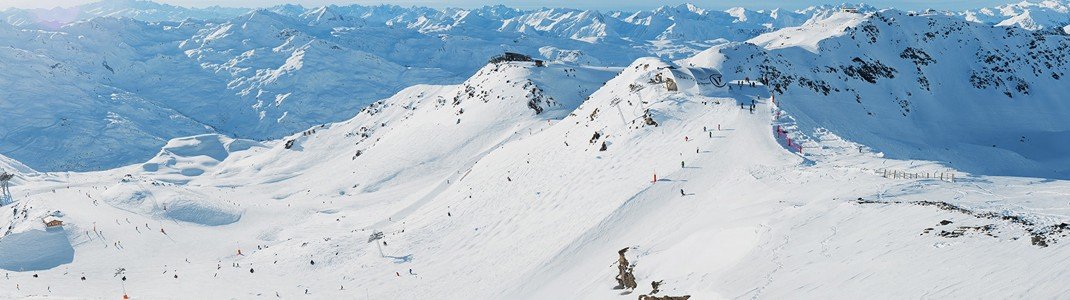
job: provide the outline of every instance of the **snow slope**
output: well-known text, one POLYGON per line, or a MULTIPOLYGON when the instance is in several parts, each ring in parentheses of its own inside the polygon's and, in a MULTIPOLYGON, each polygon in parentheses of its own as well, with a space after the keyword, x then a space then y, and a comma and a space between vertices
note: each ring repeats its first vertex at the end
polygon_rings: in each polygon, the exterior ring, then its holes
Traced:
POLYGON ((801 23, 807 16, 736 9, 732 14, 702 10, 692 6, 669 7, 627 15, 563 9, 524 11, 498 6, 467 10, 388 6, 330 6, 311 8, 290 5, 258 10, 240 10, 219 8, 191 9, 144 1, 121 0, 89 4, 69 9, 4 11, 6 23, 0 25, 0 46, 4 46, 3 68, 11 70, 0 81, 20 88, 0 91, 0 106, 15 117, 0 122, 0 126, 10 137, 0 140, 0 152, 43 171, 107 169, 136 163, 151 157, 169 138, 210 133, 259 140, 275 139, 312 126, 345 120, 367 105, 415 84, 451 84, 463 81, 491 57, 509 51, 529 54, 546 60, 598 66, 621 66, 648 54, 679 58, 728 40, 742 40, 777 27, 801 23))
MULTIPOLYGON (((542 68, 529 61, 482 65, 453 85, 414 85, 362 108, 349 120, 308 126, 275 140, 245 140, 210 132, 169 139, 138 164, 92 172, 36 172, 0 155, 0 167, 18 172, 9 213, 0 214, 0 267, 9 274, 0 280, 0 298, 45 297, 221 298, 296 297, 443 299, 632 299, 649 292, 650 281, 663 281, 659 295, 692 295, 694 299, 749 298, 1052 298, 1068 293, 1066 286, 1046 283, 1067 280, 1070 182, 1065 180, 1061 116, 1068 115, 1060 96, 1067 37, 1006 27, 993 27, 943 15, 882 11, 860 14, 827 12, 799 28, 786 28, 740 43, 727 43, 674 63, 658 57, 639 58, 620 68, 553 62, 542 68), (617 252, 625 247, 640 286, 633 291, 614 290, 617 252), (720 88, 682 75, 682 68, 703 66, 719 69, 728 85, 720 88), (64 226, 45 228, 45 218, 60 218, 64 226), (670 92, 665 77, 672 77, 682 89, 670 92)), ((260 56, 271 44, 235 19, 226 24, 178 25, 182 35, 197 34, 197 43, 181 45, 217 76, 243 79, 231 82, 244 89, 265 87, 265 95, 307 59, 290 60, 307 32, 281 38, 283 51, 260 56), (260 59, 286 61, 276 72, 247 70, 260 59), (215 42, 254 53, 231 53, 212 46, 215 42)), ((286 24, 298 7, 255 11, 243 17, 257 24, 286 24)), ((319 10, 312 21, 341 22, 341 15, 319 10)), ((75 27, 135 21, 98 18, 75 27)), ((500 8, 487 8, 485 15, 517 16, 500 8)), ((314 53, 320 43, 309 39, 304 50, 314 53)), ((760 18, 736 10, 733 17, 760 18)))
POLYGON ((1070 47, 1070 39, 1062 35, 1053 35, 1013 28, 991 27, 940 15, 921 16, 890 10, 866 15, 842 13, 827 19, 842 27, 830 26, 824 22, 812 22, 799 28, 790 28, 756 37, 746 44, 734 44, 715 47, 685 61, 696 66, 710 66, 733 71, 733 76, 766 80, 783 100, 781 105, 795 117, 802 132, 809 134, 823 128, 847 139, 870 147, 893 158, 935 160, 971 173, 1068 179, 1070 157, 1051 150, 1070 146, 1065 142, 1070 129, 1062 120, 1070 108, 1060 97, 1066 92, 1064 77, 1070 70, 1062 54, 1070 47))
POLYGON ((0 297, 195 297, 252 298, 260 296, 372 297, 429 299, 488 298, 551 298, 630 299, 647 292, 649 281, 665 280, 661 294, 701 298, 994 297, 1047 297, 1067 292, 1061 285, 1036 286, 1036 282, 1065 280, 1065 224, 1070 214, 1064 207, 1067 181, 970 175, 933 162, 889 159, 835 135, 842 128, 832 128, 806 140, 796 121, 807 111, 776 106, 793 100, 785 93, 774 104, 766 87, 702 88, 671 92, 655 79, 672 64, 648 57, 616 70, 554 64, 541 68, 525 62, 487 65, 462 84, 449 86, 417 85, 372 105, 349 121, 318 126, 263 146, 227 148, 228 140, 209 135, 172 141, 159 157, 220 161, 204 167, 204 173, 176 182, 174 173, 146 171, 143 165, 92 173, 48 173, 15 187, 19 212, 9 223, 15 226, 0 242, 25 251, 29 244, 45 246, 54 256, 19 273, 11 266, 31 266, 27 252, 7 258, 10 275, 0 297), (65 244, 47 246, 39 218, 60 210, 66 223, 62 230, 74 250, 72 262, 64 262, 65 244), (613 289, 616 251, 626 246, 641 288, 631 293, 613 289), (884 176, 888 169, 913 174, 948 174, 948 180, 884 176), (788 136, 806 141, 801 153, 773 129, 789 128, 788 136), (367 243, 372 231, 384 231, 383 242, 367 243))
MULTIPOLYGON (((841 6, 818 6, 798 11, 776 10, 756 11, 738 7, 719 12, 688 4, 631 12, 605 12, 560 8, 525 11, 497 5, 471 9, 357 5, 312 7, 285 5, 267 9, 185 8, 146 1, 116 0, 83 5, 67 9, 37 10, 8 9, 0 14, 6 22, 0 25, 0 46, 5 46, 3 67, 11 70, 0 81, 19 88, 0 91, 0 107, 17 116, 0 125, 11 137, 0 141, 0 152, 43 171, 107 169, 136 163, 151 157, 169 138, 210 133, 259 140, 275 139, 312 126, 345 120, 367 105, 414 84, 454 84, 478 70, 489 57, 509 51, 529 54, 547 60, 598 66, 623 66, 644 55, 680 60, 716 45, 747 40, 762 34, 803 24, 843 27, 835 17, 841 6), (39 112, 38 105, 58 108, 39 112), (71 125, 57 130, 58 122, 71 125)), ((1039 3, 1025 2, 977 12, 947 13, 953 17, 985 23, 1020 27, 1049 35, 1060 31, 1068 23, 1065 2, 1048 1, 1039 3)), ((811 46, 837 31, 819 29, 810 34, 794 34, 808 39, 811 46)), ((878 10, 872 6, 856 5, 863 14, 878 10)), ((800 45, 800 41, 780 42, 787 46, 800 45)), ((993 31, 986 38, 997 38, 1001 32, 993 31)), ((921 15, 941 15, 930 11, 921 15)))

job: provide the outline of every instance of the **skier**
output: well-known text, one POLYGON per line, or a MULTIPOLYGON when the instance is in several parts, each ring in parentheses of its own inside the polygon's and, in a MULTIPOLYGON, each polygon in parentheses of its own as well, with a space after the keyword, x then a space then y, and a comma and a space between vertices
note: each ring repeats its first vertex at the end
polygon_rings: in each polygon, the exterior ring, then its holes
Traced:
POLYGON ((680 190, 681 196, 686 196, 686 195, 683 189, 680 190))
POLYGON ((681 161, 681 168, 685 168, 685 162, 683 161, 681 161))
POLYGON ((618 275, 614 278, 617 280, 618 284, 615 289, 622 289, 627 288, 627 284, 625 283, 626 271, 627 273, 629 263, 625 256, 625 254, 628 248, 624 248, 618 251, 619 256, 617 264, 618 270, 618 275))

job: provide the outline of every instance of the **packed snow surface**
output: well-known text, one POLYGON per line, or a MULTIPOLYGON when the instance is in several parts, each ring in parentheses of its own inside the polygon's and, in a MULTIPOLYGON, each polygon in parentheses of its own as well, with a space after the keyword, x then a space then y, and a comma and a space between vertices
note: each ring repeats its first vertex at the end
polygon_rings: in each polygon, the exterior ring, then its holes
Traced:
MULTIPOLYGON (((18 87, 45 86, 69 94, 60 108, 20 100, 44 115, 0 101, 15 119, 3 118, 1 168, 12 175, 10 194, 0 195, 0 298, 160 298, 577 299, 636 299, 661 281, 657 296, 691 295, 692 299, 765 298, 1058 298, 1070 290, 1057 282, 1069 281, 1070 160, 1064 83, 1070 38, 1044 30, 1002 25, 949 13, 878 10, 860 5, 858 13, 820 7, 798 12, 799 20, 785 10, 760 13, 739 9, 717 12, 688 5, 634 13, 606 13, 558 9, 523 12, 501 7, 444 11, 386 6, 307 9, 293 5, 220 16, 218 21, 149 22, 107 17, 72 23, 48 34, 25 24, 0 28, 0 35, 47 45, 61 39, 51 50, 0 49, 15 73, 0 77, 18 87), (391 33, 410 46, 426 45, 424 35, 459 43, 436 49, 502 52, 453 33, 498 23, 497 39, 522 37, 577 44, 525 44, 546 61, 483 62, 467 67, 444 55, 425 66, 394 62, 364 30, 391 33), (665 32, 628 31, 629 26, 663 26, 661 14, 692 15, 691 20, 731 19, 774 25, 711 43, 685 57, 607 51, 624 36, 656 36, 663 47, 674 47, 666 37, 701 33, 678 23, 665 32), (82 53, 82 36, 132 39, 96 29, 130 27, 169 31, 168 37, 140 36, 138 46, 164 44, 150 57, 136 48, 91 48, 109 59, 89 59, 71 70, 59 59, 82 53), (76 162, 100 158, 110 162, 71 166, 55 155, 29 155, 60 144, 94 148, 69 154, 76 162), (618 251, 623 251, 639 287, 617 290, 618 251), (236 98, 160 100, 181 93, 163 80, 180 80, 183 91, 202 96, 217 88, 236 98), (198 74, 185 77, 144 77, 154 63, 198 74), (355 103, 339 85, 372 83, 355 103), (581 45, 606 52, 596 58, 565 45, 581 45), (135 156, 100 156, 118 146, 135 156), (309 30, 289 30, 298 19, 309 30)), ((41 89, 21 88, 1 92, 29 96, 41 89)))
POLYGON ((1042 297, 1067 292, 1063 286, 1034 284, 1067 277, 1056 262, 1065 260, 1062 225, 1070 212, 1063 202, 1070 187, 1066 181, 971 175, 934 162, 891 159, 828 132, 807 138, 797 128, 792 112, 777 105, 794 99, 771 99, 766 86, 732 81, 732 89, 707 86, 673 93, 656 81, 667 76, 667 62, 645 57, 622 69, 522 63, 490 64, 458 86, 414 86, 366 108, 352 120, 312 128, 272 143, 233 148, 239 141, 208 135, 170 141, 157 158, 199 165, 204 172, 196 176, 147 169, 141 165, 94 173, 31 173, 14 189, 16 213, 0 246, 10 248, 1 266, 10 272, 0 296, 112 297, 124 294, 143 298, 280 296, 441 298, 631 298, 648 291, 647 282, 664 280, 661 293, 702 298, 781 297, 952 296, 1042 297), (614 288, 616 251, 625 247, 641 286, 629 296, 614 288), (46 229, 40 219, 62 210, 63 227, 46 229), (384 239, 368 242, 374 231, 384 231, 384 239), (995 290, 990 282, 1006 283, 995 290))

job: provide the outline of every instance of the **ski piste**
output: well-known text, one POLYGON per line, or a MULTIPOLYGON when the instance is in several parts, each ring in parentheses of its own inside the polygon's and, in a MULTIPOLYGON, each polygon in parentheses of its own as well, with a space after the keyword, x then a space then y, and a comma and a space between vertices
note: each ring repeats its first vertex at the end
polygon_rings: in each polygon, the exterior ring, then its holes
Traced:
POLYGON ((1058 281, 1065 278, 1067 221, 1066 148, 1062 78, 1067 37, 1027 28, 999 27, 955 15, 864 9, 859 12, 831 9, 819 18, 740 41, 720 44, 682 58, 644 57, 613 65, 551 59, 536 51, 524 51, 532 58, 483 64, 453 84, 414 84, 363 106, 348 120, 313 124, 275 138, 247 139, 212 130, 164 140, 152 156, 132 164, 89 171, 41 171, 0 155, 0 169, 11 175, 0 219, 0 298, 52 297, 133 299, 299 297, 442 299, 631 299, 648 295, 700 298, 1049 298, 1068 292, 1058 281))

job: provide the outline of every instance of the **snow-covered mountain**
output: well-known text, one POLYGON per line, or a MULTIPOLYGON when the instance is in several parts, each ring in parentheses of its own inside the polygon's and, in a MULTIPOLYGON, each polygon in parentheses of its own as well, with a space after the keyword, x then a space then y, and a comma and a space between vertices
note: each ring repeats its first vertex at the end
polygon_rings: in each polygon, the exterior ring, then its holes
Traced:
MULTIPOLYGON (((0 80, 25 88, 0 90, 0 105, 19 118, 5 118, 0 124, 7 138, 0 140, 0 152, 41 170, 97 170, 139 162, 152 156, 168 139, 194 134, 214 133, 259 140, 274 139, 310 126, 344 120, 368 104, 414 84, 458 83, 489 58, 507 51, 531 54, 541 59, 587 65, 620 66, 647 55, 679 60, 716 45, 743 41, 777 29, 825 20, 845 6, 864 13, 878 10, 866 5, 817 6, 795 12, 782 10, 756 11, 737 7, 720 12, 687 4, 634 12, 602 12, 559 8, 525 11, 496 5, 473 9, 443 9, 391 6, 329 6, 310 8, 288 5, 256 10, 217 8, 192 9, 145 1, 116 0, 83 5, 68 9, 38 10, 9 9, 1 13, 8 24, 0 24, 0 34, 8 56, 25 56, 0 63, 12 71, 0 80), (57 108, 39 112, 37 106, 57 108)), ((1051 14, 1044 22, 1015 22, 1025 29, 1051 33, 1067 15, 1064 3, 1048 1, 1001 6, 998 13, 966 12, 963 19, 1005 25, 1030 15, 1051 14)))
POLYGON ((717 67, 734 75, 764 80, 776 91, 785 110, 795 112, 801 131, 810 132, 824 128, 840 128, 834 134, 869 146, 894 158, 935 160, 949 163, 959 169, 975 173, 1056 178, 1070 178, 1070 157, 1052 153, 1050 149, 1065 148, 1070 126, 1060 120, 1070 112, 1061 95, 1066 93, 1065 77, 1070 71, 1070 62, 1063 54, 1070 49, 1070 38, 1015 28, 993 27, 942 15, 920 16, 897 11, 883 11, 867 15, 840 13, 830 18, 756 37, 748 42, 715 47, 688 60, 688 64, 717 67), (888 125, 894 125, 892 130, 882 130, 888 125), (744 56, 751 60, 733 60, 744 56))
POLYGON ((470 10, 348 6, 307 9, 295 5, 255 10, 228 19, 147 22, 131 18, 95 18, 50 29, 0 25, 0 86, 0 129, 0 170, 14 174, 10 193, 1 194, 0 235, 0 298, 220 298, 295 297, 405 299, 632 299, 645 295, 720 298, 1056 298, 1070 291, 1061 281, 1069 280, 1070 168, 1065 80, 1070 37, 1057 32, 980 22, 945 12, 905 12, 860 6, 857 13, 824 6, 797 12, 711 11, 688 5, 638 13, 551 9, 528 12, 500 6, 470 10), (507 51, 531 54, 506 56, 488 63, 487 58, 507 51), (683 59, 681 47, 706 49, 683 59))
POLYGON ((0 90, 0 105, 17 118, 5 118, 0 124, 7 138, 0 140, 0 152, 42 170, 97 170, 143 161, 171 138, 195 134, 214 133, 259 140, 272 139, 319 124, 344 120, 368 104, 414 84, 457 83, 479 68, 489 58, 507 51, 530 54, 544 60, 616 67, 642 56, 654 54, 676 59, 718 43, 749 38, 772 29, 802 22, 806 16, 734 9, 730 13, 712 12, 687 5, 631 14, 561 9, 522 11, 501 6, 441 10, 392 6, 332 6, 308 8, 293 5, 254 10, 209 8, 192 10, 147 1, 104 1, 72 8, 67 19, 30 19, 19 17, 29 14, 47 15, 44 11, 10 9, 4 12, 9 24, 0 24, 1 44, 12 58, 0 63, 10 70, 1 80, 24 88, 0 90))
MULTIPOLYGON (((942 162, 886 159, 875 149, 836 136, 855 126, 890 132, 902 126, 896 123, 835 124, 813 135, 800 120, 809 114, 796 87, 752 85, 735 74, 726 74, 727 86, 719 88, 690 76, 697 71, 656 58, 641 58, 621 69, 511 61, 486 65, 458 85, 416 85, 369 106, 348 121, 317 126, 279 140, 261 143, 204 135, 173 140, 147 163, 102 172, 37 174, 15 186, 15 214, 0 224, 9 229, 0 238, 0 268, 12 271, 6 282, 19 288, 0 290, 2 297, 215 297, 298 296, 451 299, 472 298, 545 299, 549 298, 630 299, 649 292, 648 282, 661 281, 659 295, 721 298, 961 296, 1042 297, 1066 293, 1066 287, 1034 283, 1065 279, 1060 262, 1066 261, 1066 181, 968 174, 942 162), (632 293, 614 290, 618 251, 622 250, 639 285, 632 293), (63 227, 46 227, 41 220, 62 219, 63 227)), ((739 45, 722 47, 723 58, 711 59, 712 51, 686 61, 731 66, 754 59, 726 51, 739 45)), ((867 17, 837 14, 831 17, 861 27, 897 13, 883 12, 867 17)), ((774 36, 815 33, 809 28, 777 32, 774 36)), ((753 51, 785 52, 752 46, 753 51)), ((870 84, 847 80, 854 87, 870 84)), ((876 140, 878 149, 891 141, 876 140)))
POLYGON ((965 20, 987 24, 994 24, 998 26, 1013 26, 1033 31, 1042 30, 1070 35, 1070 31, 1063 30, 1066 26, 1070 26, 1070 1, 1048 0, 1034 2, 1030 1, 1025 1, 975 10, 968 10, 959 14, 967 19, 965 20))
POLYGON ((205 8, 189 8, 142 0, 103 0, 99 2, 80 5, 68 8, 60 7, 49 9, 10 9, 0 12, 0 18, 11 24, 33 28, 54 29, 65 24, 97 17, 131 18, 149 22, 170 21, 181 21, 187 19, 211 20, 231 18, 247 12, 249 9, 221 7, 217 6, 205 8))

